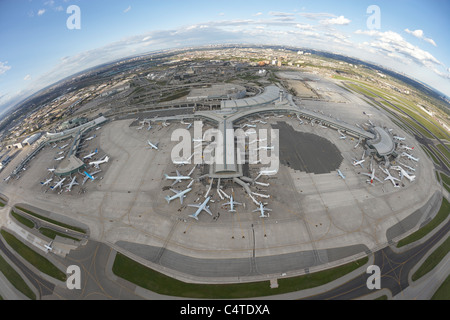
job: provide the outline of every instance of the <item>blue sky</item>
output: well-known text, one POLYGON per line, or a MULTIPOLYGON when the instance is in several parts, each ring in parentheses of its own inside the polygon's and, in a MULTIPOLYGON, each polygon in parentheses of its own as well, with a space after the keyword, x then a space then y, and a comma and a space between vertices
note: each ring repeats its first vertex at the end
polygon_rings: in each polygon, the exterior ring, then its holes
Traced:
POLYGON ((0 112, 15 103, 40 89, 72 74, 102 63, 124 57, 159 49, 183 46, 228 43, 278 44, 313 48, 345 54, 382 65, 407 74, 424 82, 450 96, 450 22, 448 17, 450 2, 445 0, 418 1, 414 0, 369 1, 361 0, 331 1, 265 1, 227 1, 95 0, 0 0, 0 112), (71 4, 80 7, 81 30, 68 30, 66 22, 71 15, 65 11, 71 4), (368 17, 367 8, 371 5, 377 5, 380 9, 380 29, 368 29, 367 22, 368 17))

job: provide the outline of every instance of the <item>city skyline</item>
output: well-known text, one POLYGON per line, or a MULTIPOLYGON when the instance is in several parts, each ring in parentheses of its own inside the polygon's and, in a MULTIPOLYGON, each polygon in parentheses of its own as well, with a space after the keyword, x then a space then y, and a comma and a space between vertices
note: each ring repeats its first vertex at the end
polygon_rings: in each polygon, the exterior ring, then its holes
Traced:
POLYGON ((338 3, 330 1, 281 1, 274 3, 267 1, 258 1, 215 3, 204 1, 98 1, 51 0, 47 1, 10 1, 0 3, 0 40, 3 48, 0 52, 0 113, 41 89, 71 75, 103 63, 156 50, 213 44, 248 44, 283 45, 320 50, 342 54, 381 65, 414 78, 450 96, 450 44, 445 32, 450 27, 445 14, 450 7, 445 1, 411 1, 406 3, 402 1, 389 2, 383 1, 342 1, 338 3), (71 29, 67 26, 73 14, 68 8, 74 5, 80 9, 79 29, 71 29), (378 17, 367 9, 374 4, 381 10, 378 17), (380 25, 369 27, 368 22, 376 17, 380 25))

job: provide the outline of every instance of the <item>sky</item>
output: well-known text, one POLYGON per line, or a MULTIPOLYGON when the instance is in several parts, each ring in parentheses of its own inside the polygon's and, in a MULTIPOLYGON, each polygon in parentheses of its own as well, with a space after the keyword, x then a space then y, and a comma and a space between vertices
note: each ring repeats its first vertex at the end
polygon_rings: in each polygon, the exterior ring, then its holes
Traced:
POLYGON ((161 49, 212 44, 242 43, 248 44, 288 45, 334 52, 372 62, 408 75, 450 96, 450 18, 450 0, 398 0, 382 1, 368 0, 315 1, 289 0, 268 1, 264 0, 228 1, 153 0, 0 0, 0 114, 18 102, 41 89, 73 74, 94 66, 121 58, 161 49))

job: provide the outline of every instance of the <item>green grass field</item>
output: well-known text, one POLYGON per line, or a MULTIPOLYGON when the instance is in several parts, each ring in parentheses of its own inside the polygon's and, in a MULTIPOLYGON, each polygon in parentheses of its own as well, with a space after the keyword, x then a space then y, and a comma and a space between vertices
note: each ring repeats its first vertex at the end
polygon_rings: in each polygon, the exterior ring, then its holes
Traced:
POLYGON ((362 266, 367 263, 368 258, 364 258, 355 262, 331 269, 315 273, 297 277, 278 280, 279 287, 271 290, 269 281, 265 281, 250 283, 217 285, 195 284, 186 283, 169 277, 146 267, 119 253, 116 256, 113 267, 114 274, 148 290, 164 295, 182 297, 204 299, 237 299, 268 296, 297 291, 322 285, 339 278, 362 266))
POLYGON ((4 258, 0 255, 0 271, 16 289, 32 300, 36 300, 36 296, 35 294, 29 287, 19 274, 15 271, 13 267, 10 266, 4 258))
POLYGON ((447 238, 445 242, 436 249, 424 262, 419 268, 412 276, 412 281, 416 281, 435 268, 442 260, 448 253, 450 249, 450 238, 447 238))
POLYGON ((35 213, 22 207, 16 206, 16 208, 35 217, 48 222, 62 227, 68 229, 85 234, 86 234, 86 231, 84 229, 66 224, 46 217, 35 213))
POLYGON ((432 300, 450 300, 450 276, 448 276, 444 282, 436 292, 431 299, 432 300))
POLYGON ((440 224, 447 218, 450 213, 450 205, 447 199, 444 197, 441 207, 439 211, 435 217, 427 224, 423 227, 407 237, 399 241, 397 245, 398 248, 402 247, 406 245, 414 242, 424 237, 425 236, 440 224))
POLYGON ((1 230, 1 234, 6 241, 12 248, 16 252, 31 264, 39 270, 44 273, 59 280, 64 281, 66 280, 66 274, 60 270, 47 259, 36 252, 16 238, 15 236, 4 230, 1 230))

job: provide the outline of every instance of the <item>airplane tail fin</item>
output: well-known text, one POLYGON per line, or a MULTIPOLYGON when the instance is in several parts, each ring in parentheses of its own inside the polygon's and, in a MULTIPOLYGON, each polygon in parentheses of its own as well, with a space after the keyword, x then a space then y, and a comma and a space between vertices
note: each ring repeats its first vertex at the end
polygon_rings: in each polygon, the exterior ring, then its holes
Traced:
POLYGON ((169 180, 168 179, 169 176, 166 174, 164 174, 165 180, 169 180))
POLYGON ((167 196, 165 198, 168 203, 169 205, 170 203, 170 198, 171 197, 167 196))

